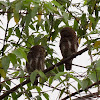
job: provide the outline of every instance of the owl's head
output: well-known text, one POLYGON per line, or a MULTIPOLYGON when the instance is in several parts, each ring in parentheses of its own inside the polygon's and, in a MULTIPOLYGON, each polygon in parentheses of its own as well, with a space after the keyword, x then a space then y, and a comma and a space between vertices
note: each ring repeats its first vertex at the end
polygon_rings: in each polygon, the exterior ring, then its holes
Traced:
POLYGON ((43 46, 39 45, 37 45, 33 46, 30 50, 30 52, 34 52, 35 54, 40 53, 44 55, 45 55, 45 48, 43 46))
POLYGON ((60 33, 61 37, 75 37, 76 35, 75 31, 71 28, 70 27, 66 27, 62 29, 61 29, 60 33))

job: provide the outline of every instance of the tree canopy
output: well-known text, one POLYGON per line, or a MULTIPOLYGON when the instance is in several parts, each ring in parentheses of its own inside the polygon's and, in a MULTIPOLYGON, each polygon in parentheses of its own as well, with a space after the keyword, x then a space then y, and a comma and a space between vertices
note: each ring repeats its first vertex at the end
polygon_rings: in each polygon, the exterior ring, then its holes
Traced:
MULTIPOLYGON (((7 0, 4 1, 0 1, 0 58, 0 73, 1 77, 0 88, 1 94, 0 99, 9 100, 14 99, 12 100, 17 100, 23 96, 25 99, 30 100, 32 99, 41 100, 44 98, 47 100, 50 100, 50 95, 49 90, 44 90, 45 86, 52 90, 53 93, 56 89, 60 93, 57 95, 58 99, 64 100, 69 99, 77 100, 82 100, 85 98, 95 98, 93 97, 99 98, 99 94, 100 88, 99 86, 100 82, 100 0, 80 0, 80 2, 72 2, 75 0, 17 0, 13 1, 7 0), (67 26, 74 29, 77 34, 79 45, 81 44, 83 49, 80 50, 76 53, 65 59, 61 58, 55 49, 56 44, 59 44, 58 41, 60 37, 59 33, 62 28, 67 26), (29 75, 25 69, 27 58, 27 54, 33 45, 43 45, 47 53, 45 61, 45 68, 44 72, 36 70, 29 75), (71 71, 66 71, 63 63, 82 54, 87 51, 90 58, 91 64, 87 66, 83 66, 79 64, 71 64, 75 66, 71 71), (73 70, 76 67, 77 70, 79 66, 81 68, 80 72, 85 69, 85 73, 78 73, 73 70), (39 86, 32 86, 36 78, 39 78, 39 86), (94 92, 91 90, 95 90, 94 92)), ((83 60, 86 58, 84 56, 83 60)))

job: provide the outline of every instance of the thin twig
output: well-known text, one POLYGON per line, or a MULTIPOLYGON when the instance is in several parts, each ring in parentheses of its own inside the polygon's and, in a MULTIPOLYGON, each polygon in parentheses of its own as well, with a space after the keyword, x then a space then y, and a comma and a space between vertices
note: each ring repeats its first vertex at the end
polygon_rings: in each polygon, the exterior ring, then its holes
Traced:
POLYGON ((90 88, 96 85, 99 85, 100 83, 100 79, 99 81, 94 83, 83 90, 84 89, 80 89, 80 90, 75 92, 64 98, 61 100, 65 100, 71 97, 77 95, 75 94, 79 94, 79 93, 89 89, 90 88))
MULTIPOLYGON (((1 53, 3 57, 4 55, 4 51, 6 39, 8 28, 9 21, 7 21, 7 25, 4 38, 2 50, 1 48, 1 53)), ((0 94, 1 92, 1 83, 0 85, 0 94)), ((1 81, 1 74, 0 76, 0 83, 1 81)))
POLYGON ((98 96, 99 94, 99 92, 94 92, 96 93, 92 93, 81 97, 79 97, 72 100, 83 100, 84 97, 84 100, 89 99, 91 96, 92 98, 98 96))
POLYGON ((4 50, 6 39, 8 28, 9 21, 7 21, 7 25, 4 38, 3 45, 2 50, 1 48, 2 56, 4 55, 4 50))
POLYGON ((71 65, 77 66, 83 68, 88 68, 80 65, 74 64, 73 64, 71 65))

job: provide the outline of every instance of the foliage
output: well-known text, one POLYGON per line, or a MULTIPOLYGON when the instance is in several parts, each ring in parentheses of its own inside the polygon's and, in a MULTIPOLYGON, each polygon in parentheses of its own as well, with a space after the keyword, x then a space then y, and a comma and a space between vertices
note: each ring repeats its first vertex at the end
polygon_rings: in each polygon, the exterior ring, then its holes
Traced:
MULTIPOLYGON (((100 56, 100 42, 100 26, 99 28, 100 20, 100 13, 99 15, 100 7, 100 1, 98 0, 85 0, 81 3, 75 3, 71 2, 74 0, 53 0, 49 1, 35 0, 16 0, 12 2, 9 0, 6 1, 0 1, 0 16, 1 18, 5 16, 6 16, 4 20, 0 18, 0 26, 1 34, 4 35, 0 37, 0 43, 1 47, 0 54, 0 71, 1 77, 5 81, 1 82, 1 88, 6 91, 11 89, 12 84, 11 84, 13 79, 19 79, 15 81, 17 81, 21 83, 29 77, 26 71, 25 70, 25 63, 27 60, 27 54, 30 48, 35 45, 40 44, 45 47, 47 53, 45 61, 46 68, 48 68, 54 64, 55 64, 61 60, 62 59, 57 56, 57 53, 54 48, 55 47, 55 43, 59 38, 59 32, 62 27, 69 26, 73 28, 76 31, 79 41, 80 44, 82 39, 86 40, 84 41, 86 42, 82 42, 82 46, 88 46, 89 50, 88 51, 88 55, 89 55, 91 59, 91 63, 89 66, 85 65, 87 73, 86 72, 84 76, 78 74, 78 78, 77 76, 75 72, 76 71, 66 72, 64 70, 64 65, 60 65, 59 68, 56 68, 52 70, 46 74, 40 71, 34 71, 30 76, 31 83, 26 84, 26 87, 21 87, 18 89, 13 93, 6 97, 5 96, 5 100, 11 99, 12 98, 13 100, 17 100, 23 95, 24 95, 26 99, 34 98, 38 100, 42 100, 43 97, 48 100, 50 96, 49 93, 44 91, 43 87, 47 86, 53 88, 53 92, 55 90, 61 91, 60 92, 59 98, 63 97, 64 94, 69 94, 70 96, 70 87, 72 87, 76 92, 80 89, 84 90, 90 85, 94 82, 96 82, 100 80, 100 56), (32 83, 34 83, 37 74, 38 75, 40 76, 39 80, 40 84, 39 86, 33 86, 32 83), (75 87, 70 81, 71 79, 78 83, 79 84, 75 87), (35 97, 33 91, 31 90, 35 90, 37 91, 37 95, 35 97), (57 85, 52 86, 52 84, 56 81, 57 81, 57 85), (87 8, 87 12, 83 9, 81 9, 85 7, 87 8), (6 29, 4 25, 6 21, 6 29), (95 57, 99 57, 96 60, 95 57), (80 76, 82 76, 81 80, 80 76)), ((95 88, 97 87, 99 86, 95 86, 95 88)), ((84 91, 87 93, 88 89, 87 91, 84 91)), ((4 91, 2 91, 3 95, 4 91)))

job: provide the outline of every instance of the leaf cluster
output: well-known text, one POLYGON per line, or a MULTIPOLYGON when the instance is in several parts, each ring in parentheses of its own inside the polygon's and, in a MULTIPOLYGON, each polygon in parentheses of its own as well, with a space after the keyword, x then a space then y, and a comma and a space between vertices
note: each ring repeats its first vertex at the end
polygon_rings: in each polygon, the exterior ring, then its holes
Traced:
POLYGON ((0 73, 3 80, 3 82, 1 82, 1 86, 2 90, 6 89, 6 91, 10 89, 11 89, 12 84, 12 80, 17 79, 18 82, 21 83, 27 79, 29 77, 25 69, 25 64, 27 60, 27 54, 31 47, 35 45, 41 45, 45 48, 47 53, 45 61, 45 67, 48 68, 53 65, 54 65, 62 59, 57 56, 57 52, 55 49, 56 44, 58 44, 58 39, 60 38, 59 33, 62 28, 67 26, 68 27, 72 27, 75 31, 77 34, 79 42, 79 44, 81 43, 83 47, 84 46, 88 46, 89 49, 88 52, 89 55, 93 60, 89 66, 84 66, 87 68, 87 72, 84 76, 75 73, 74 71, 70 72, 64 72, 64 65, 60 65, 59 67, 52 70, 45 75, 43 72, 35 70, 30 76, 31 83, 27 83, 26 88, 22 87, 21 87, 13 93, 7 97, 6 96, 5 100, 13 98, 15 100, 17 100, 20 96, 24 95, 28 99, 30 100, 30 98, 36 98, 37 100, 41 100, 43 95, 47 100, 49 100, 49 93, 44 91, 43 88, 45 85, 49 87, 53 88, 53 91, 56 90, 60 91, 59 99, 65 94, 69 94, 70 96, 70 87, 74 88, 76 92, 80 89, 86 90, 84 89, 93 83, 100 80, 100 57, 97 58, 99 59, 94 60, 95 57, 100 56, 100 26, 99 28, 100 20, 99 12, 100 10, 100 1, 98 0, 86 0, 82 1, 85 3, 73 3, 72 0, 53 0, 49 1, 35 0, 16 0, 12 2, 8 0, 6 1, 0 1, 0 17, 5 16, 6 16, 6 19, 1 19, 0 20, 0 31, 1 29, 3 33, 3 37, 4 38, 0 37, 0 43, 1 47, 0 54, 0 73), (34 86, 32 85, 37 77, 38 74, 39 76, 39 86, 34 86), (75 87, 69 80, 73 80, 79 84, 75 87), (34 93, 31 93, 33 89, 37 91, 37 95, 34 97, 34 93), (6 21, 6 28, 2 25, 4 24, 4 20, 6 21), (84 11, 83 7, 87 7, 87 12, 84 11), (56 80, 57 81, 57 85, 52 86, 56 80), (85 42, 81 42, 84 38, 85 42), (74 8, 78 10, 71 9, 74 8), (82 76, 81 80, 80 76, 82 76), (63 88, 58 88, 61 87, 63 88))

